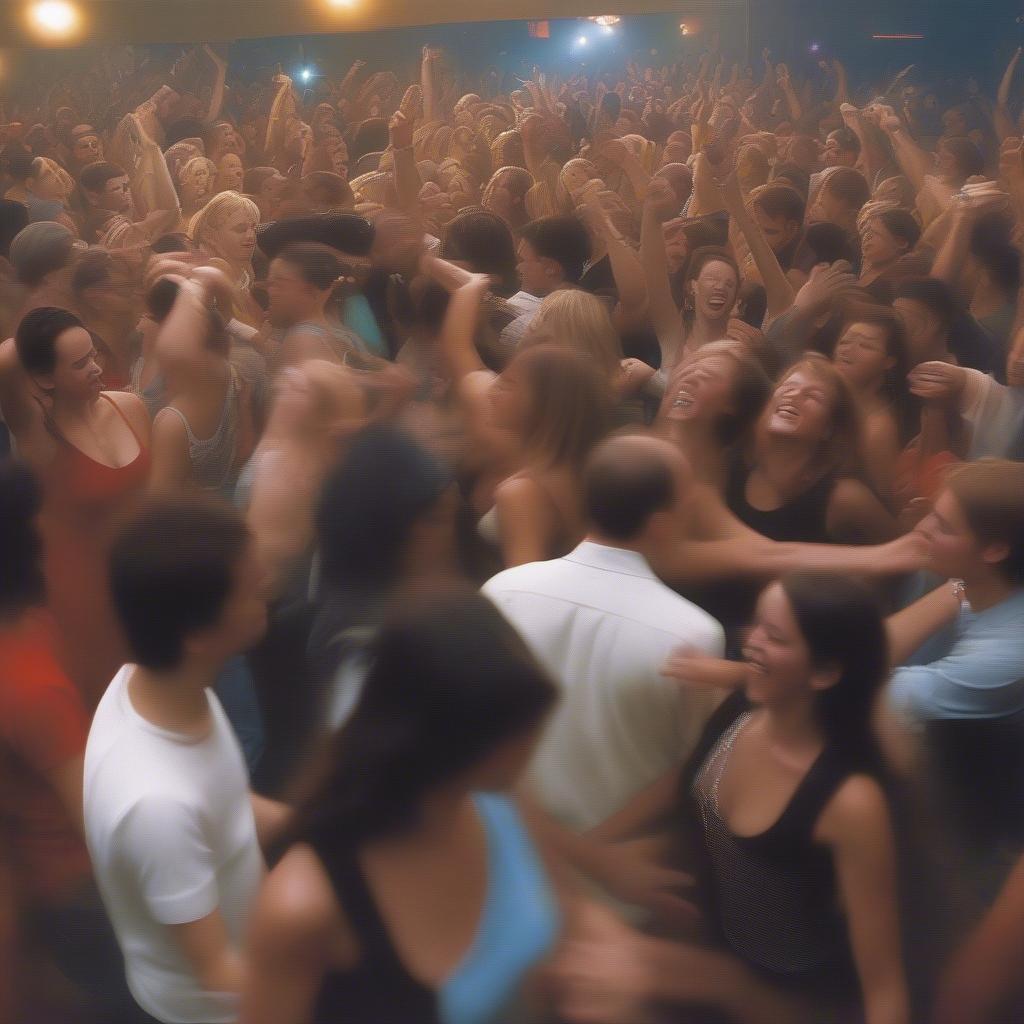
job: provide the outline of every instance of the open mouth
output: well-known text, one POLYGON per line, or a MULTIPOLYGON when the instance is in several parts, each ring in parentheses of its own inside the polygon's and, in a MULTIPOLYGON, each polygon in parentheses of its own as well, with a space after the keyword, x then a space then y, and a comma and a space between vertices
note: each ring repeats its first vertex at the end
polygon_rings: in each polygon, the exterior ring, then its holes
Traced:
POLYGON ((800 415, 799 410, 796 406, 790 403, 783 403, 776 407, 775 415, 790 422, 794 422, 798 420, 800 415))
POLYGON ((707 306, 714 312, 720 312, 726 308, 726 301, 724 297, 714 297, 707 300, 707 306))
POLYGON ((695 400, 692 394, 686 391, 679 391, 673 402, 673 408, 678 409, 689 409, 695 404, 695 400))

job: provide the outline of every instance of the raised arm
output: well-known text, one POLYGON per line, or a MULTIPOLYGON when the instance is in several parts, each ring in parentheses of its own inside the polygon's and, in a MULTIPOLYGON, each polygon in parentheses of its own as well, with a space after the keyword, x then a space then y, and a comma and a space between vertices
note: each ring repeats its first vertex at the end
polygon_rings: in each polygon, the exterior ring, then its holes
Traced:
POLYGON ((654 178, 642 214, 640 259, 645 278, 649 305, 649 314, 661 348, 662 367, 667 373, 674 366, 685 341, 682 319, 673 299, 669 276, 663 229, 664 221, 673 215, 669 212, 676 199, 669 183, 663 179, 654 178))
POLYGON ((591 229, 602 238, 606 247, 618 296, 618 303, 613 315, 620 329, 641 326, 646 322, 647 306, 647 291, 643 268, 636 252, 626 241, 607 215, 596 190, 588 189, 583 196, 591 229))
POLYGON ((880 112, 879 126, 884 131, 891 141, 896 159, 904 173, 918 191, 925 185, 925 176, 932 172, 933 164, 932 157, 915 142, 904 123, 895 113, 891 107, 883 107, 880 112))
POLYGON ((779 264, 758 223, 749 213, 741 192, 736 172, 732 171, 719 181, 719 189, 733 222, 745 239, 767 295, 767 319, 773 320, 792 306, 796 292, 779 264))
POLYGON ((418 198, 422 183, 416 164, 413 144, 414 122, 401 111, 396 111, 389 122, 389 128, 396 189, 401 209, 408 214, 415 217, 418 211, 418 198))
POLYGON ((1001 141, 1016 134, 1015 124, 1009 110, 1009 102, 1012 85, 1016 70, 1022 55, 1024 48, 1018 47, 1011 58, 1001 80, 997 95, 996 105, 994 111, 994 120, 996 131, 1001 141))
POLYGON ((224 99, 227 69, 227 63, 209 44, 204 44, 203 50, 215 67, 215 76, 209 104, 203 118, 203 122, 208 125, 212 125, 220 114, 224 99))

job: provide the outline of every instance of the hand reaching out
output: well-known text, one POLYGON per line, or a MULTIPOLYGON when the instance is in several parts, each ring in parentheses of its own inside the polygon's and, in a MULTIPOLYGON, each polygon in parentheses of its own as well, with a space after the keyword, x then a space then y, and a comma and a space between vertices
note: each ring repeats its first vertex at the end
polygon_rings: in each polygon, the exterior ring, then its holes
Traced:
POLYGON ((964 368, 941 361, 929 361, 919 365, 910 373, 908 380, 911 393, 926 402, 940 404, 951 404, 958 398, 964 387, 966 376, 964 368))
POLYGON ((716 689, 731 691, 742 685, 745 675, 745 666, 741 663, 713 657, 691 648, 683 647, 672 653, 661 670, 661 674, 680 683, 685 687, 716 689))

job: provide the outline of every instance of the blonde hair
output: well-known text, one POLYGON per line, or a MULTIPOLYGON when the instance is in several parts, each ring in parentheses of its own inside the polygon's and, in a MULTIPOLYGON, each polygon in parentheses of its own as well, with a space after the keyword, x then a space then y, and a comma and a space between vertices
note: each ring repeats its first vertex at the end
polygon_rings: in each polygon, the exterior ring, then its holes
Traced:
POLYGON ((542 302, 530 326, 528 338, 524 339, 524 344, 534 344, 544 341, 579 352, 592 361, 603 373, 610 376, 619 369, 622 357, 621 345, 606 305, 600 298, 579 289, 560 289, 547 296, 542 302))
POLYGON ((175 184, 180 187, 183 183, 186 175, 192 171, 196 165, 204 164, 211 177, 211 181, 215 180, 218 172, 217 165, 211 160, 204 156, 197 156, 190 159, 179 168, 177 178, 175 184))
POLYGON ((46 157, 36 157, 33 161, 33 170, 36 178, 44 170, 54 174, 66 192, 65 203, 75 191, 75 181, 68 171, 53 159, 46 157))
POLYGON ((247 213, 256 225, 260 223, 259 209, 254 201, 234 191, 225 191, 213 196, 207 204, 192 217, 189 223, 188 234, 197 245, 208 244, 210 234, 215 231, 229 218, 238 213, 247 213))

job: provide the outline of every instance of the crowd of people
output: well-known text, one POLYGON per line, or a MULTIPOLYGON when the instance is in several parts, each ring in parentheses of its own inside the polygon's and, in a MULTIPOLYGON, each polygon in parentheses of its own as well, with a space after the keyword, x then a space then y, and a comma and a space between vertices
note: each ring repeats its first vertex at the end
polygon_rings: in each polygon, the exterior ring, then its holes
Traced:
POLYGON ((756 69, 730 63, 714 43, 695 60, 567 77, 461 73, 452 57, 426 47, 418 82, 361 64, 303 87, 281 74, 237 82, 223 53, 203 46, 172 63, 104 60, 81 81, 9 100, 0 156, 0 587, 0 1018, 42 1024, 413 1024, 734 1022, 738 1024, 995 1024, 1024 1015, 1024 301, 1024 118, 1015 117, 1017 50, 993 99, 970 81, 956 94, 915 70, 886 81, 851 81, 839 60, 800 78, 766 52, 756 69))

